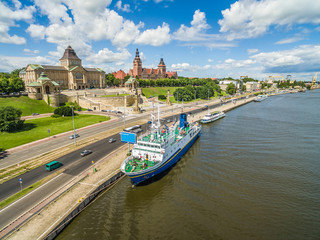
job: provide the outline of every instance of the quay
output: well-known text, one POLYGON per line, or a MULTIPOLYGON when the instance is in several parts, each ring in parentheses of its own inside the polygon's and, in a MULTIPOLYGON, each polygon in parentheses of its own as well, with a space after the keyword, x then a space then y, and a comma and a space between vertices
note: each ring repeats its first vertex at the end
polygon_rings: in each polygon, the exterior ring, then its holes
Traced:
MULTIPOLYGON (((120 173, 120 165, 125 158, 128 150, 126 145, 119 148, 105 157, 97 161, 89 168, 74 178, 69 182, 65 184, 57 191, 28 211, 14 222, 0 231, 0 238, 9 239, 52 239, 80 212, 103 190, 111 186, 111 180, 115 183, 123 177, 120 173), (103 187, 106 183, 110 183, 103 187), (99 192, 96 191, 100 188, 99 192)), ((181 111, 187 112, 202 108, 204 105, 213 106, 209 111, 222 111, 226 112, 253 101, 255 95, 250 95, 248 98, 244 97, 230 99, 223 101, 216 99, 209 104, 205 102, 198 105, 186 105, 184 109, 181 106, 181 111)), ((191 114, 189 121, 199 121, 203 116, 207 110, 191 114)), ((168 117, 175 113, 168 111, 161 116, 168 117)))

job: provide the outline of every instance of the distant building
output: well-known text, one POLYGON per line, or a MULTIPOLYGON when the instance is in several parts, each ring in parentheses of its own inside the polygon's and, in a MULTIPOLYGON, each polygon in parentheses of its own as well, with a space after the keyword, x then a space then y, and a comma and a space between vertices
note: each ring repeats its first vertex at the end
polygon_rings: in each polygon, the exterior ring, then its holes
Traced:
POLYGON ((70 45, 65 50, 64 54, 60 60, 60 66, 54 66, 35 64, 28 64, 26 68, 19 73, 19 75, 25 83, 26 91, 30 93, 39 93, 37 98, 43 94, 49 94, 53 91, 58 91, 62 89, 72 89, 97 88, 101 88, 106 86, 105 79, 105 72, 99 68, 84 68, 81 64, 81 60, 76 54, 74 50, 70 45), (43 85, 45 83, 51 86, 44 88, 43 85), (53 82, 53 85, 50 85, 49 82, 53 82))
POLYGON ((115 78, 122 80, 129 74, 127 74, 122 70, 120 70, 116 72, 111 73, 113 74, 115 78))
POLYGON ((219 85, 221 90, 226 91, 227 86, 231 83, 233 83, 235 86, 237 90, 239 88, 239 84, 238 81, 234 80, 221 80, 223 81, 219 81, 219 85))
POLYGON ((166 70, 166 66, 163 60, 163 58, 160 59, 160 62, 157 69, 152 69, 142 68, 142 62, 140 58, 138 49, 136 49, 136 54, 135 58, 133 62, 133 69, 129 69, 129 75, 134 77, 138 77, 140 79, 154 79, 152 80, 163 78, 173 78, 177 79, 178 77, 177 72, 167 72, 166 70))
POLYGON ((261 89, 261 84, 258 82, 247 82, 245 83, 246 89, 246 91, 255 91, 261 89))

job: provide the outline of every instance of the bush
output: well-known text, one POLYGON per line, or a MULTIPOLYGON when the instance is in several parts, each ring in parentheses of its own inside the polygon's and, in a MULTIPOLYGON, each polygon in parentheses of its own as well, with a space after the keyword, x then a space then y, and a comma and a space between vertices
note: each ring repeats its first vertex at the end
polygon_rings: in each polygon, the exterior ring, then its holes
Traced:
POLYGON ((8 106, 7 107, 1 108, 0 109, 0 131, 2 131, 11 132, 22 128, 24 123, 24 120, 20 120, 20 119, 22 112, 20 109, 15 109, 14 107, 8 106))
POLYGON ((72 116, 72 108, 68 106, 63 106, 61 107, 60 107, 54 110, 54 114, 56 114, 62 116, 72 116))
POLYGON ((166 100, 166 96, 164 95, 160 95, 159 94, 158 99, 162 100, 166 100))

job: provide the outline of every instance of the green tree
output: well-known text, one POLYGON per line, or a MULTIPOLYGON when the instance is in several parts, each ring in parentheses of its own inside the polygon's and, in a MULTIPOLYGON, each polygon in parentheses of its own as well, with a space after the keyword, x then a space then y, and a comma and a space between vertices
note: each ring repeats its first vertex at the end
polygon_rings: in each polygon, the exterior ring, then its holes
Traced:
POLYGON ((9 79, 5 77, 1 77, 0 80, 0 92, 9 94, 10 92, 11 94, 11 88, 10 84, 9 79))
POLYGON ((6 106, 8 107, 0 108, 0 131, 3 132, 3 131, 10 132, 20 129, 23 127, 24 120, 22 120, 20 119, 22 112, 20 109, 17 109, 11 106, 6 106))
POLYGON ((62 106, 54 110, 54 114, 56 114, 62 116, 72 116, 72 108, 69 106, 62 106))
POLYGON ((9 79, 10 83, 10 87, 12 92, 18 92, 23 91, 25 90, 25 86, 23 81, 20 77, 14 76, 13 76, 9 79))
POLYGON ((234 84, 232 83, 230 83, 227 85, 226 92, 231 95, 235 93, 236 93, 236 88, 234 84))
POLYGON ((245 92, 246 90, 246 85, 242 85, 241 91, 245 92))

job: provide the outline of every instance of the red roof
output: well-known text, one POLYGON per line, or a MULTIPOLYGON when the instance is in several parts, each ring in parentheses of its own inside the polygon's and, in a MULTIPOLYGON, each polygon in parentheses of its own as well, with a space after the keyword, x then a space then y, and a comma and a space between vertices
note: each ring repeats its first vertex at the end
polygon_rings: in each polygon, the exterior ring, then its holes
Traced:
POLYGON ((127 75, 123 70, 119 70, 119 71, 113 73, 113 74, 115 77, 116 78, 123 80, 126 75, 127 77, 127 75))

